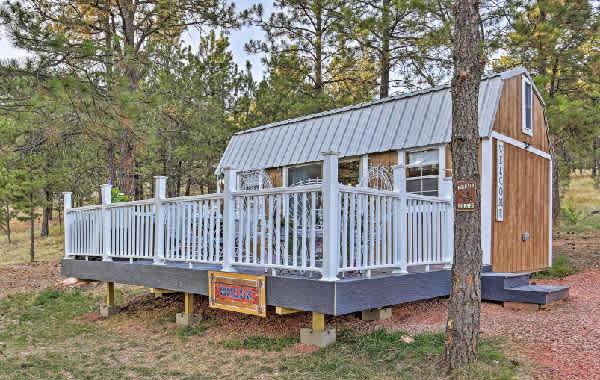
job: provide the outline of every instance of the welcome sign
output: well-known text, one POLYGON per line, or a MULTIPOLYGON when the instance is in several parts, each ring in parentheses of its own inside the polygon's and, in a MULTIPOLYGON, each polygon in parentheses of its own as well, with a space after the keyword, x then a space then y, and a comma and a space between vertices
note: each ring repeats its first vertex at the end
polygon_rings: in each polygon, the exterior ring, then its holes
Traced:
POLYGON ((266 299, 265 276, 256 276, 244 274, 208 271, 209 285, 209 307, 216 308, 266 317, 266 299))

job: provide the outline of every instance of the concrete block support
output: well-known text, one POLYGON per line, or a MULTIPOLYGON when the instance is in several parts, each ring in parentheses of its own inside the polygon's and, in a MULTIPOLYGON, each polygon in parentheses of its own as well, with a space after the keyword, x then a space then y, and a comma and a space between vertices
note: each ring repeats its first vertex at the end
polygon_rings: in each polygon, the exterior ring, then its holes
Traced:
POLYGON ((102 305, 100 308, 100 314, 104 317, 110 317, 110 316, 118 314, 120 311, 120 306, 112 306, 102 305))
POLYGON ((314 330, 309 328, 302 328, 300 331, 300 342, 304 344, 314 345, 318 347, 323 348, 331 344, 335 343, 336 339, 336 328, 330 328, 319 331, 314 330))
POLYGON ((361 311, 361 319, 364 321, 372 321, 383 320, 392 317, 392 310, 389 306, 388 308, 381 308, 361 311))
POLYGON ((201 320, 201 316, 197 314, 177 313, 176 316, 176 326, 181 327, 190 327, 195 323, 200 320, 201 320))
POLYGON ((334 328, 325 329, 325 325, 324 314, 313 312, 312 315, 312 328, 302 328, 300 332, 300 343, 312 345, 323 348, 336 342, 336 329, 334 328))
POLYGON ((184 313, 176 313, 176 325, 182 327, 189 327, 193 325, 197 321, 201 319, 201 316, 197 314, 194 314, 194 293, 185 293, 185 298, 184 313))

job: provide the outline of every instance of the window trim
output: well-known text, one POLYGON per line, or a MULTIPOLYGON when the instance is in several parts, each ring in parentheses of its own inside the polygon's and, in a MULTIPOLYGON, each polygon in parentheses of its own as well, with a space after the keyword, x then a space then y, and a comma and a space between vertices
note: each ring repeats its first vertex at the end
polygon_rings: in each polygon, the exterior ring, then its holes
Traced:
POLYGON ((523 74, 522 79, 522 133, 526 134, 533 137, 533 128, 534 130, 533 121, 533 85, 527 76, 523 74), (529 130, 527 127, 527 117, 526 108, 527 110, 526 97, 527 85, 529 85, 530 94, 529 98, 531 102, 530 123, 531 128, 529 130))

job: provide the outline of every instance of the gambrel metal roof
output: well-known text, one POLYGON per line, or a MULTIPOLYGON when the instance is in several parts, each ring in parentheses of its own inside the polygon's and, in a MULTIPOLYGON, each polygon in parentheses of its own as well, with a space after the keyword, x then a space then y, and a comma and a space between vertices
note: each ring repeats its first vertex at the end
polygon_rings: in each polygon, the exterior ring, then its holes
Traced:
MULTIPOLYGON (((340 152, 342 157, 428 146, 449 143, 451 138, 451 120, 452 112, 450 86, 446 85, 400 95, 297 118, 269 124, 236 133, 231 139, 217 169, 219 174, 225 166, 240 170, 250 170, 291 165, 322 160, 321 152, 332 151, 340 152)), ((481 137, 490 137, 505 79, 527 73, 524 68, 517 68, 512 70, 487 76, 482 79, 479 96, 479 131, 481 137)))

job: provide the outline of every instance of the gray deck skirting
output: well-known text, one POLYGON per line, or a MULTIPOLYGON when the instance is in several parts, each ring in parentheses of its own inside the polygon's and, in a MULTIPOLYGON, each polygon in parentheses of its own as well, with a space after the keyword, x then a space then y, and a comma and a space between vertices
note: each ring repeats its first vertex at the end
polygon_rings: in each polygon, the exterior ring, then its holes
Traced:
MULTIPOLYGON (((312 311, 332 315, 341 315, 363 310, 450 295, 450 270, 438 270, 433 272, 382 275, 371 278, 361 278, 341 279, 335 282, 330 282, 307 278, 297 278, 289 276, 267 276, 266 286, 267 304, 305 311, 312 311)), ((198 268, 190 268, 183 266, 172 266, 154 265, 150 263, 130 263, 126 261, 116 261, 110 262, 63 259, 61 272, 63 276, 77 278, 151 287, 204 295, 208 295, 208 270, 214 269, 209 266, 198 268)), ((264 274, 264 272, 248 270, 252 274, 264 274)))

